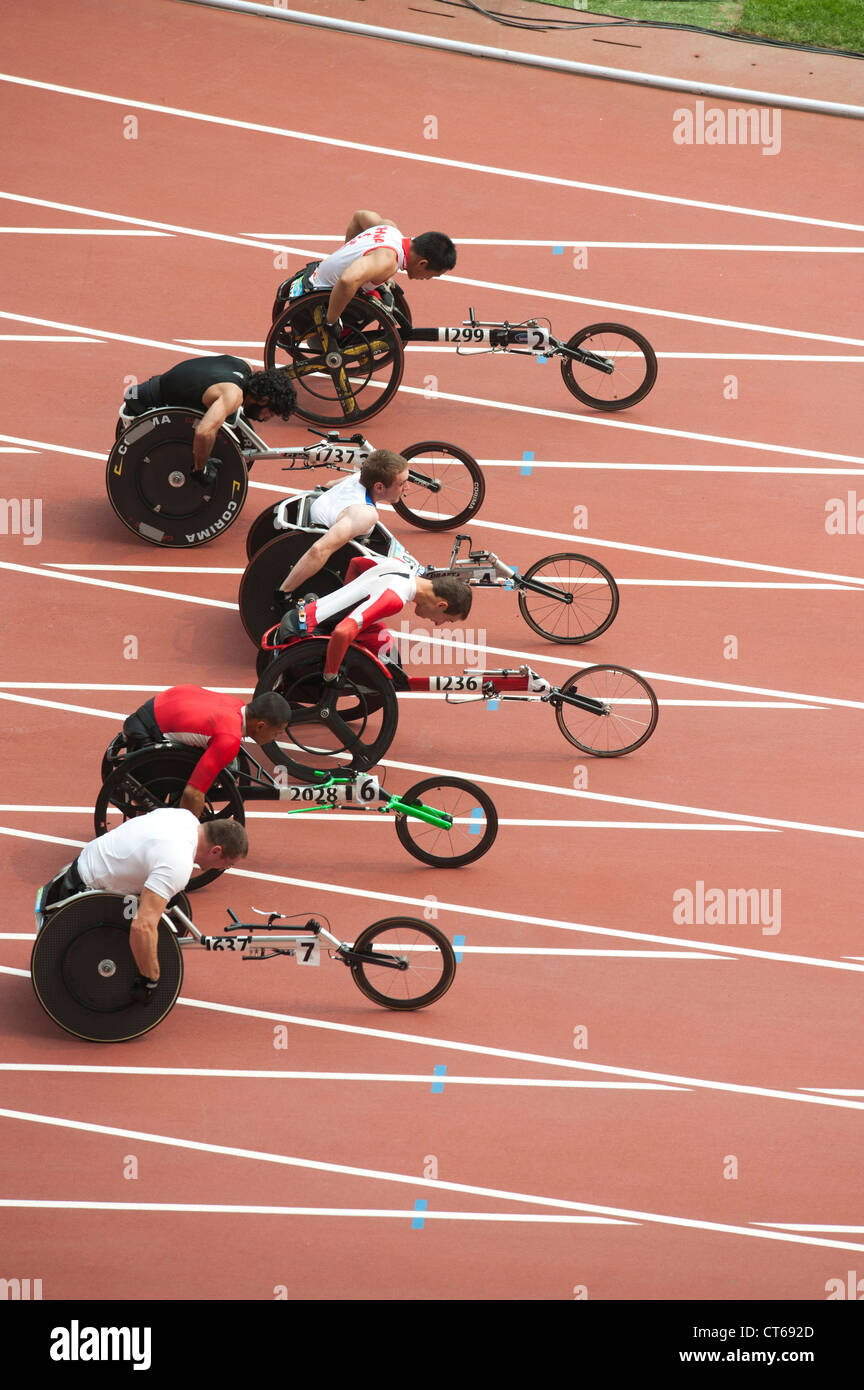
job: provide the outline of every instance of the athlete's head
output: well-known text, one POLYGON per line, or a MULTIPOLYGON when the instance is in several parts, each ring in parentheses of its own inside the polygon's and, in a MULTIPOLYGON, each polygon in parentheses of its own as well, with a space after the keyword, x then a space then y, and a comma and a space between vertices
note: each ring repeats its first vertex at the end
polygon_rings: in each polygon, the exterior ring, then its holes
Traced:
POLYGON ((198 842, 196 854, 196 864, 202 869, 217 867, 221 869, 227 868, 248 855, 248 837, 244 826, 232 819, 217 818, 201 823, 198 833, 198 842))
POLYGON ((452 575, 434 576, 430 581, 418 580, 417 595, 414 601, 415 611, 418 617, 439 625, 449 620, 456 619, 463 620, 467 618, 470 612, 472 601, 471 589, 466 582, 452 575))
POLYGON ((246 734, 260 746, 272 742, 285 735, 285 726, 291 715, 291 706, 285 698, 276 692, 267 692, 255 698, 246 708, 246 734))
POLYGON ((243 410, 247 417, 256 421, 265 421, 276 415, 287 421, 292 415, 296 406, 296 392, 285 368, 254 372, 247 380, 244 391, 243 410))
POLYGON ((374 450, 363 463, 360 472, 360 483, 369 493, 375 503, 381 502, 394 503, 399 500, 409 476, 409 464, 400 454, 390 450, 374 450))
POLYGON ((425 280, 438 277, 453 269, 456 263, 456 249, 450 238, 440 232, 430 231, 421 234, 411 240, 407 259, 406 270, 409 279, 425 280))

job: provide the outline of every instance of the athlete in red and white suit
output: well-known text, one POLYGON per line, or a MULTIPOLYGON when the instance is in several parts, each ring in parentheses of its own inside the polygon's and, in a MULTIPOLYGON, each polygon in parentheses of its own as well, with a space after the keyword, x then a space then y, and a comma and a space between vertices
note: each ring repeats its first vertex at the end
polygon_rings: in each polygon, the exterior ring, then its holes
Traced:
POLYGON ((398 271, 406 273, 409 279, 426 280, 440 276, 455 267, 456 253, 452 241, 440 232, 426 232, 412 239, 404 236, 394 223, 369 210, 358 210, 353 215, 346 233, 346 243, 317 266, 311 277, 312 287, 319 289, 332 288, 327 313, 327 322, 334 326, 358 291, 373 292, 393 278, 398 271))
POLYGON ((406 604, 413 601, 416 616, 437 626, 456 618, 461 620, 469 616, 472 594, 467 584, 450 576, 430 579, 423 578, 413 565, 397 559, 374 560, 368 557, 355 557, 349 565, 344 586, 332 593, 291 611, 281 622, 278 641, 297 635, 330 635, 325 664, 324 678, 326 683, 334 682, 348 646, 353 643, 364 647, 379 658, 387 653, 393 642, 393 634, 385 627, 385 620, 401 612, 406 604))

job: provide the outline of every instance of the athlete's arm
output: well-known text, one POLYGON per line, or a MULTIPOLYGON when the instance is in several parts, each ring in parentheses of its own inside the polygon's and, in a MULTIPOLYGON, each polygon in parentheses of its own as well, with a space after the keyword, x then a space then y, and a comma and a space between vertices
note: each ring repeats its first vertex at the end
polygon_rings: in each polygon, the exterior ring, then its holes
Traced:
POLYGON ((367 504, 357 503, 346 508, 327 532, 316 540, 295 565, 281 586, 286 592, 292 593, 297 591, 321 569, 335 552, 355 537, 366 534, 378 521, 378 514, 375 508, 367 504))
POLYGON ((345 238, 346 242, 351 240, 361 232, 375 226, 382 225, 396 226, 392 220, 384 218, 372 211, 366 210, 359 210, 354 212, 347 229, 345 238))
POLYGON ((218 774, 237 756, 241 743, 241 738, 236 734, 216 732, 193 770, 180 801, 180 809, 189 810, 199 818, 203 809, 206 793, 218 774))
POLYGON ((214 384, 207 389, 202 398, 202 404, 207 408, 203 419, 195 426, 193 448, 193 466, 196 471, 203 468, 211 454, 218 431, 227 418, 241 406, 243 401, 243 390, 234 383, 227 382, 214 384))
POLYGON ((327 315, 328 322, 335 323, 362 285, 370 281, 377 285, 383 283, 390 277, 395 274, 398 267, 398 259, 396 251, 386 247, 379 247, 365 255, 358 257, 342 274, 332 289, 328 306, 327 315))
POLYGON ((161 915, 167 904, 167 900, 146 887, 141 892, 137 913, 131 924, 129 942, 133 956, 141 974, 152 980, 158 980, 160 972, 158 958, 158 927, 161 915))

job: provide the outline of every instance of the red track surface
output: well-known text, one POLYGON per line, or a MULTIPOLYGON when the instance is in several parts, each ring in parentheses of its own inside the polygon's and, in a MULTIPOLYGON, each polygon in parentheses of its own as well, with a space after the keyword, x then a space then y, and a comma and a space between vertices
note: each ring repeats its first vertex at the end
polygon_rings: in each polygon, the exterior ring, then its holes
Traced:
MULTIPOLYGON (((46 1298, 228 1298, 429 1299, 618 1299, 817 1299, 864 1251, 861 1229, 860 903, 861 539, 825 533, 826 501, 856 489, 861 450, 852 412, 862 369, 860 254, 596 248, 577 272, 570 249, 590 241, 861 246, 861 197, 840 172, 861 165, 858 125, 784 111, 782 149, 678 147, 670 134, 680 95, 508 68, 150 0, 110 7, 90 1, 6 15, 6 68, 47 88, 0 83, 5 119, 21 132, 3 167, 5 227, 123 229, 144 221, 188 230, 161 237, 2 235, 7 264, 0 333, 62 336, 7 342, 5 439, 4 496, 44 499, 42 544, 0 534, 6 612, 2 834, 8 853, 2 950, 4 1267, 0 1276, 40 1275, 46 1298), (623 582, 620 616, 600 641, 573 652, 535 640, 508 596, 477 596, 471 623, 486 630, 491 665, 527 660, 555 679, 580 663, 615 659, 650 675, 662 704, 657 735, 633 757, 607 763, 573 756, 544 707, 448 708, 428 699, 404 705, 387 782, 402 790, 432 767, 487 779, 504 823, 494 850, 469 871, 439 874, 408 859, 384 823, 326 825, 252 817, 249 867, 196 895, 195 921, 212 931, 253 904, 328 913, 345 939, 391 911, 431 911, 468 945, 452 991, 430 1011, 399 1017, 369 1006, 333 964, 306 973, 283 961, 246 973, 234 960, 189 954, 182 1002, 153 1034, 120 1048, 77 1044, 40 1013, 27 978, 34 891, 91 832, 101 751, 122 716, 154 690, 179 681, 251 689, 252 651, 233 611, 246 527, 284 479, 278 467, 256 466, 245 517, 221 540, 186 555, 137 545, 109 512, 102 467, 125 377, 156 373, 203 339, 258 357, 278 269, 249 236, 316 252, 358 206, 374 206, 413 232, 437 224, 456 237, 554 241, 565 247, 460 246, 456 275, 412 291, 416 323, 548 314, 559 337, 607 317, 639 327, 661 353, 659 384, 643 404, 618 418, 579 410, 552 363, 409 353, 401 394, 367 431, 382 446, 449 437, 487 463, 487 501, 473 534, 519 567, 560 548, 595 553, 623 582), (782 890, 782 927, 675 924, 672 893, 697 885, 782 890), (658 202, 528 180, 529 173, 663 195, 658 202), (158 1203, 304 1209, 293 1214, 147 1210, 158 1203), (854 362, 730 360, 740 353, 850 356, 854 362), (437 159, 522 171, 519 178, 448 167, 437 159), (206 123, 139 103, 224 118, 206 123), (429 1203, 423 1230, 411 1228, 418 1199, 429 1203), (588 507, 587 530, 572 530, 575 505, 588 507), (180 1074, 189 1068, 234 1070, 233 1077, 180 1074), (438 117, 438 141, 422 138, 427 115, 438 117), (128 1260, 146 1230, 147 1260, 128 1260), (393 152, 340 148, 343 139, 393 152)), ((412 551, 442 560, 451 542, 397 526, 412 551)), ((269 427, 274 444, 300 441, 301 427, 269 427)))

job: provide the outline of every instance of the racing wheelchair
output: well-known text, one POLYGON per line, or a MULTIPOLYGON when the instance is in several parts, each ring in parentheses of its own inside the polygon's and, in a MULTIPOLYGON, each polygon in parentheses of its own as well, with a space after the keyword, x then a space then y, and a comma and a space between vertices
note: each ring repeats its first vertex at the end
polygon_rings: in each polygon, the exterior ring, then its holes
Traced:
POLYGON ((602 411, 620 411, 636 404, 649 394, 657 378, 657 358, 651 345, 641 333, 623 325, 606 322, 589 325, 563 341, 552 335, 550 321, 535 317, 517 323, 478 320, 470 307, 468 319, 458 326, 416 327, 401 287, 394 284, 392 308, 375 295, 360 292, 342 314, 342 329, 335 336, 327 333, 326 316, 331 291, 305 290, 306 267, 279 289, 264 350, 265 367, 286 369, 297 391, 296 413, 310 422, 322 424, 360 423, 383 410, 398 390, 404 370, 405 344, 419 342, 454 345, 457 352, 507 352, 543 360, 558 359, 565 387, 582 403, 602 411))
MULTIPOLYGON (((332 469, 348 474, 359 468, 375 447, 360 433, 344 438, 337 431, 312 430, 316 443, 270 450, 239 411, 235 425, 224 424, 218 432, 210 458, 215 467, 199 479, 192 471, 192 445, 195 427, 204 412, 161 406, 130 419, 121 415, 106 471, 106 488, 113 511, 128 529, 150 544, 178 549, 199 547, 225 532, 238 519, 247 495, 249 470, 258 461, 287 461, 287 470, 332 469)), ((479 511, 485 497, 485 480, 480 467, 467 451, 441 440, 413 443, 400 451, 409 464, 409 479, 402 499, 394 506, 398 514, 411 524, 433 532, 464 524, 479 511)))
POLYGON ((193 924, 189 899, 181 892, 167 905, 158 925, 159 982, 145 1005, 132 996, 132 986, 139 972, 129 944, 130 908, 128 897, 89 889, 66 896, 56 889, 64 871, 36 896, 36 934, 31 956, 31 978, 36 998, 47 1015, 65 1031, 82 1040, 106 1043, 127 1041, 140 1037, 160 1024, 177 1002, 183 981, 183 956, 188 949, 240 953, 243 961, 261 961, 284 955, 302 965, 319 966, 322 940, 328 945, 327 957, 348 967, 355 985, 374 1003, 395 1010, 419 1009, 434 1003, 446 993, 455 978, 456 956, 452 943, 435 925, 407 917, 385 918, 366 927, 350 946, 314 916, 285 934, 275 924, 290 920, 281 913, 256 911, 267 923, 242 923, 229 908, 225 934, 203 935, 193 924))

